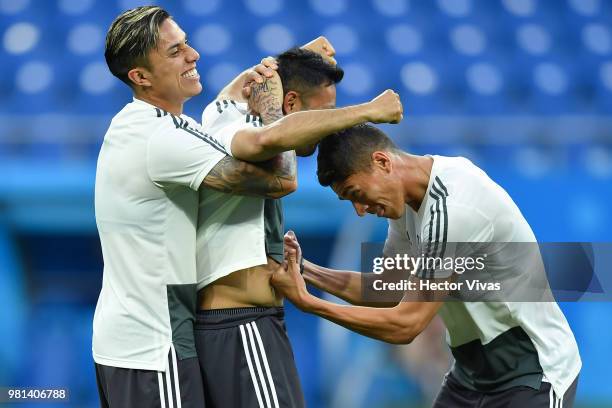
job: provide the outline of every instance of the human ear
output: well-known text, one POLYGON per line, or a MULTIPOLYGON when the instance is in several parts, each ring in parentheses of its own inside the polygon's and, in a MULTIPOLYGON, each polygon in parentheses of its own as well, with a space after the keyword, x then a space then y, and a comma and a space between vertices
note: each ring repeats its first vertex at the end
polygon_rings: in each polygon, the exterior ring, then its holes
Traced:
POLYGON ((379 151, 374 151, 371 156, 372 166, 381 170, 387 173, 390 173, 392 169, 391 157, 387 152, 379 151))
POLYGON ((143 87, 147 87, 151 86, 150 77, 150 73, 146 69, 139 67, 131 69, 128 73, 128 77, 135 85, 143 87))
POLYGON ((298 93, 294 91, 290 91, 283 97, 283 112, 286 114, 299 111, 302 109, 302 105, 300 97, 298 93))

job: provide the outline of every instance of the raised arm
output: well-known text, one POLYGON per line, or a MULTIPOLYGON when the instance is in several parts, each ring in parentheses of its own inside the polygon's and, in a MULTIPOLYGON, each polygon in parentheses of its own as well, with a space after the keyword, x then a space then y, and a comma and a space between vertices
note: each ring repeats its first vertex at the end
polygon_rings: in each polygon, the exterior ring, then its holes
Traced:
MULTIPOLYGON (((297 162, 295 150, 289 150, 280 153, 268 160, 259 163, 262 167, 270 172, 281 172, 282 174, 291 175, 292 179, 295 183, 295 188, 297 188, 297 183, 296 179, 297 175, 297 162)), ((276 101, 275 103, 269 105, 265 111, 260 112, 260 116, 264 125, 270 125, 283 117, 282 106, 282 89, 281 92, 281 102, 276 101)), ((261 84, 256 86, 252 91, 256 91, 258 87, 264 87, 267 81, 265 81, 261 84)), ((278 78, 278 76, 275 71, 273 74, 278 78)))
POLYGON ((323 59, 334 65, 338 64, 337 63, 334 57, 335 55, 335 50, 333 46, 329 40, 324 36, 320 36, 315 39, 300 47, 300 48, 307 49, 321 55, 323 59))
MULTIPOLYGON (((381 123, 385 122, 394 123, 401 121, 403 113, 402 105, 398 94, 391 90, 387 90, 371 101, 363 104, 336 109, 314 110, 291 113, 270 125, 258 128, 240 130, 234 136, 231 147, 234 156, 244 160, 253 161, 261 161, 266 160, 282 152, 318 143, 321 139, 330 134, 358 124, 368 122, 381 123)), ((262 116, 268 110, 277 105, 282 106, 282 85, 277 73, 267 79, 261 84, 256 84, 252 90, 250 103, 262 116)))
MULTIPOLYGON (((221 100, 233 100, 237 102, 247 102, 250 92, 250 88, 249 84, 253 82, 257 83, 261 83, 264 78, 268 78, 272 76, 273 71, 277 70, 278 66, 274 57, 267 57, 262 59, 260 63, 242 72, 220 91, 216 99, 221 100)), ((302 46, 301 48, 307 49, 319 54, 327 61, 336 66, 335 53, 335 49, 326 37, 320 36, 315 39, 302 46)))
POLYGON ((218 100, 233 100, 237 102, 247 102, 251 89, 250 84, 257 83, 262 83, 265 78, 270 78, 278 67, 276 60, 272 57, 266 57, 258 64, 242 72, 220 91, 216 98, 218 100))
MULTIPOLYGON (((370 102, 338 109, 315 110, 292 113, 282 118, 283 90, 281 80, 275 70, 276 66, 273 58, 267 57, 258 65, 242 73, 223 89, 217 99, 245 100, 245 84, 251 82, 249 101, 250 106, 261 115, 266 124, 265 116, 269 110, 280 113, 275 122, 260 128, 245 129, 237 132, 233 138, 231 146, 233 156, 240 159, 253 162, 265 161, 283 152, 315 145, 325 136, 352 126, 366 122, 381 123, 399 123, 403 116, 403 108, 398 94, 390 90, 384 92, 370 102)), ((335 50, 325 37, 320 37, 302 46, 322 55, 327 60, 334 63, 335 50)))
MULTIPOLYGON (((223 159, 212 169, 202 183, 206 186, 222 192, 245 195, 264 196, 270 198, 280 198, 296 190, 297 186, 296 172, 297 168, 295 151, 286 151, 266 161, 254 164, 239 160, 229 156, 223 159)), ((276 105, 261 113, 262 122, 267 125, 282 117, 282 106, 276 105)))

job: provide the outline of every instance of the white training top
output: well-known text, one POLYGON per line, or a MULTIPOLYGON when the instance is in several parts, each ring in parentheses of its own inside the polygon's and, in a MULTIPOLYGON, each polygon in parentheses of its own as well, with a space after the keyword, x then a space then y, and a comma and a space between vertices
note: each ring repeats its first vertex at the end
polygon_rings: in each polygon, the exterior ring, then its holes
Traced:
MULTIPOLYGON (((199 215, 196 244, 197 248, 197 272, 199 289, 235 271, 267 263, 265 243, 264 214, 264 198, 234 195, 223 193, 203 187, 200 191, 199 215)), ((208 105, 203 112, 202 121, 204 130, 220 142, 231 155, 231 143, 235 133, 242 129, 262 126, 261 118, 248 114, 248 104, 225 100, 217 100, 208 105)))
MULTIPOLYGON (((434 160, 427 192, 418 212, 407 205, 405 215, 397 220, 389 220, 389 228, 384 250, 386 257, 396 253, 426 254, 430 256, 449 257, 464 255, 455 252, 457 243, 469 242, 518 243, 537 242, 533 232, 517 206, 506 192, 470 161, 461 157, 432 156, 434 160)), ((550 382, 558 395, 563 395, 580 371, 581 361, 574 336, 562 312, 554 301, 546 302, 471 302, 449 301, 439 310, 447 328, 447 340, 456 359, 455 366, 470 365, 470 360, 483 362, 481 366, 490 368, 497 373, 487 379, 487 373, 482 375, 472 368, 461 371, 472 377, 470 385, 477 389, 479 385, 494 386, 499 379, 510 378, 508 364, 518 364, 508 360, 508 347, 515 347, 520 341, 523 347, 520 353, 528 354, 527 350, 535 348, 534 366, 540 365, 546 381, 550 382)), ((487 263, 492 263, 494 272, 508 276, 519 272, 521 259, 501 250, 493 259, 487 259, 487 263)), ((453 272, 448 270, 422 271, 417 272, 422 277, 448 277, 453 272)))
POLYGON ((98 159, 95 189, 95 212, 104 260, 103 282, 95 313, 93 325, 93 356, 96 363, 117 367, 163 371, 171 343, 175 347, 180 359, 195 356, 192 325, 195 312, 196 290, 195 240, 198 206, 198 189, 208 173, 227 154, 222 146, 203 132, 198 123, 185 115, 175 116, 135 98, 114 117, 104 139, 98 159))

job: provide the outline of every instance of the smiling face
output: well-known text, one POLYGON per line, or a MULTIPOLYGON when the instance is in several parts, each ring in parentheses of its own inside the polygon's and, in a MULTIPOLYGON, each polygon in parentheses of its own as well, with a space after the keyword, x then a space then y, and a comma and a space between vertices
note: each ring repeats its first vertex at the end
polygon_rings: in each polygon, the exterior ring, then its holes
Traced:
POLYGON ((350 200, 358 216, 363 216, 368 213, 387 218, 396 219, 400 218, 405 212, 405 197, 400 178, 393 172, 392 156, 386 152, 373 152, 370 167, 352 174, 344 180, 339 182, 334 182, 331 186, 341 200, 350 200))
POLYGON ((136 84, 141 86, 147 98, 157 105, 173 113, 182 112, 182 106, 185 101, 201 92, 202 88, 199 75, 196 69, 196 63, 200 56, 187 42, 185 34, 171 18, 167 18, 159 27, 159 40, 156 48, 150 51, 148 58, 148 68, 138 67, 131 71, 140 71, 140 76, 136 75, 136 84))

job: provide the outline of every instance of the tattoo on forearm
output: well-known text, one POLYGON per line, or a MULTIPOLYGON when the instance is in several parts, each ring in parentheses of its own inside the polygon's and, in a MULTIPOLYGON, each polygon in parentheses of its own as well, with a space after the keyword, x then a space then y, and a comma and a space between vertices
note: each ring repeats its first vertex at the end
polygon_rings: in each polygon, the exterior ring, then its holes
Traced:
POLYGON ((287 188, 285 181, 291 181, 295 180, 295 169, 291 170, 290 165, 281 166, 273 171, 265 169, 263 165, 261 166, 238 160, 228 156, 220 161, 208 174, 204 180, 203 184, 208 187, 221 192, 243 195, 247 195, 269 197, 276 197, 286 192, 287 188))
POLYGON ((295 151, 286 151, 265 162, 261 163, 262 167, 270 173, 268 174, 275 175, 281 184, 283 180, 290 181, 294 181, 296 178, 297 168, 297 164, 295 151))
POLYGON ((254 85, 251 90, 250 103, 251 107, 257 111, 260 115, 264 124, 267 125, 283 117, 282 107, 283 95, 282 84, 278 75, 271 78, 265 78, 263 83, 254 85))
MULTIPOLYGON (((260 114, 264 125, 268 125, 283 117, 282 106, 283 93, 281 79, 277 75, 271 78, 266 78, 262 84, 258 84, 253 87, 251 96, 253 104, 260 114)), ((296 155, 294 151, 288 151, 282 153, 271 159, 261 164, 263 168, 275 176, 282 185, 283 180, 290 181, 294 181, 296 177, 297 166, 296 155)))
MULTIPOLYGON (((209 173, 203 183, 208 187, 222 192, 243 195, 249 195, 269 197, 276 197, 288 192, 289 186, 293 186, 296 178, 297 165, 295 151, 284 152, 265 162, 254 164, 238 160, 228 156, 220 161, 209 173)), ((263 83, 252 86, 249 105, 259 113, 265 126, 283 117, 282 108, 283 93, 280 79, 277 75, 272 78, 266 78, 263 83)))

